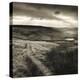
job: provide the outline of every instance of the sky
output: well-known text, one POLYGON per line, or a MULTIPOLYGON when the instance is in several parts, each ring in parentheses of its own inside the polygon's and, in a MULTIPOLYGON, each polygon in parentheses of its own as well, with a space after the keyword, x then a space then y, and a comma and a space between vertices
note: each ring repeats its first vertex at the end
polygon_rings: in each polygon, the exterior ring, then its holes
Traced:
POLYGON ((12 21, 12 25, 33 25, 49 27, 62 28, 70 28, 77 27, 78 18, 77 20, 78 15, 77 6, 73 6, 61 5, 54 5, 40 4, 24 3, 18 3, 14 2, 13 5, 13 14, 14 15, 10 16, 10 21, 12 21))

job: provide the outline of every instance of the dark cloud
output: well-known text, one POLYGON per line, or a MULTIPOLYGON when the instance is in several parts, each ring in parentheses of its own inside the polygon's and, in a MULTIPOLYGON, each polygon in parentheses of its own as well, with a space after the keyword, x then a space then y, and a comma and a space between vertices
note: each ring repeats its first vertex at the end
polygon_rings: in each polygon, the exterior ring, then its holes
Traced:
MULTIPOLYGON (((50 25, 51 26, 55 26, 58 22, 58 25, 56 26, 62 25, 63 26, 67 26, 67 24, 72 27, 73 26, 77 25, 74 23, 76 21, 77 23, 77 6, 69 6, 65 5, 67 6, 61 5, 56 5, 42 4, 28 3, 18 3, 14 2, 13 5, 13 16, 15 17, 11 18, 12 19, 13 19, 17 16, 24 17, 22 18, 20 19, 22 20, 24 18, 25 15, 26 19, 23 23, 23 20, 22 22, 20 21, 19 23, 18 18, 16 24, 21 25, 22 24, 23 25, 27 25, 27 22, 29 24, 28 25, 31 24, 29 25, 34 25, 36 23, 37 24, 38 21, 39 24, 40 25, 44 26, 43 25, 44 23, 47 24, 49 26, 50 25), (52 20, 56 20, 56 22, 50 21, 49 22, 48 24, 46 20, 52 20), (72 22, 67 21, 70 19, 66 20, 68 19, 65 19, 65 17, 69 17, 71 20, 70 21, 72 22), (28 22, 28 19, 27 17, 31 18, 29 20, 29 23, 28 22), (34 20, 39 20, 36 22, 35 23, 34 20), (43 24, 43 21, 40 20, 45 20, 45 21, 43 24), (30 20, 32 22, 34 23, 30 23, 30 20), (61 23, 59 22, 62 21, 61 23)), ((13 22, 15 25, 14 19, 13 22)), ((12 17, 12 15, 10 16, 12 17)))
POLYGON ((77 12, 77 7, 73 6, 68 6, 54 5, 49 5, 45 4, 47 5, 40 4, 36 4, 28 3, 30 4, 26 3, 13 3, 13 11, 14 15, 18 15, 22 16, 23 15, 35 18, 39 18, 52 19, 56 19, 55 15, 59 15, 62 14, 66 16, 67 15, 73 17, 78 17, 76 16, 77 14, 76 10, 77 12), (55 13, 57 12, 60 14, 55 13))

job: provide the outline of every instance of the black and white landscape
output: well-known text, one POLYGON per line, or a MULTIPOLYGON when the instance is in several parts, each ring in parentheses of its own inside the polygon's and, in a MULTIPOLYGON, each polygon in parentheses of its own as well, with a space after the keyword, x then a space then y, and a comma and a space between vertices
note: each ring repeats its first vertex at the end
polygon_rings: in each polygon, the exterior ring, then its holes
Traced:
POLYGON ((10 48, 10 76, 13 77, 29 77, 40 76, 44 76, 70 74, 77 74, 78 72, 78 35, 77 16, 77 6, 57 5, 42 4, 28 3, 17 3, 15 2, 10 4, 10 15, 10 48))

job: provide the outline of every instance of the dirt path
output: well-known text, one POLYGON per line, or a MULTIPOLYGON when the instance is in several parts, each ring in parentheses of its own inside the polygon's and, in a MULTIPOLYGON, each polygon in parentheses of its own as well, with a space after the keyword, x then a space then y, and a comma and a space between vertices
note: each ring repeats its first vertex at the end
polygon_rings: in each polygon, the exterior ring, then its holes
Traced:
POLYGON ((45 75, 47 75, 47 76, 52 74, 52 72, 48 69, 49 68, 45 66, 42 62, 35 58, 32 54, 33 53, 32 48, 30 45, 30 42, 29 44, 28 42, 27 47, 22 51, 28 54, 25 54, 32 60, 35 65, 36 63, 36 65, 41 72, 45 75))

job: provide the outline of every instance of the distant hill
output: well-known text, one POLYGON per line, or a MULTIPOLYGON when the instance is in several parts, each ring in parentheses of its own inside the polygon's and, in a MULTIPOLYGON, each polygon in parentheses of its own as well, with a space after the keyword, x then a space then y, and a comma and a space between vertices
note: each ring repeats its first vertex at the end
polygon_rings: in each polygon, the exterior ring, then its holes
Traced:
POLYGON ((71 37, 78 37, 76 36, 77 34, 77 29, 75 28, 56 28, 48 27, 40 26, 36 26, 24 25, 26 26, 22 25, 11 25, 12 29, 13 38, 18 38, 28 40, 64 40, 64 38, 68 37, 66 38, 71 37))

